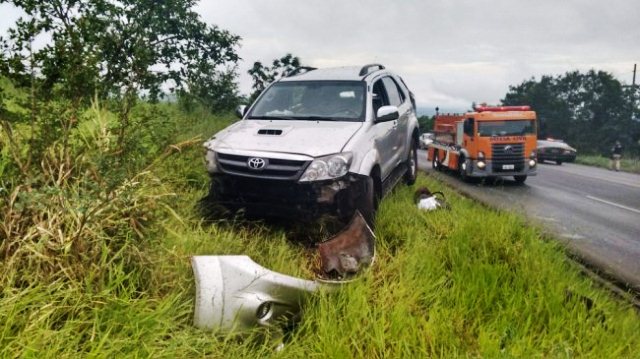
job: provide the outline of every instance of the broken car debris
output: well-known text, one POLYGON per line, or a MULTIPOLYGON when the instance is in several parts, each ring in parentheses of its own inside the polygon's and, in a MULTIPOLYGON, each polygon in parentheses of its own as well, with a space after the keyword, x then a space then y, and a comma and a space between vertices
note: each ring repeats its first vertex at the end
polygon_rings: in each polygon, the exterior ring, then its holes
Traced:
POLYGON ((322 288, 331 289, 345 283, 363 268, 368 266, 374 261, 375 247, 375 236, 360 213, 356 212, 350 224, 341 232, 325 242, 319 244, 320 268, 322 272, 316 280, 307 280, 286 275, 269 270, 252 261, 248 256, 192 256, 192 266, 195 278, 196 292, 194 319, 195 326, 204 329, 216 329, 229 332, 246 330, 256 326, 271 326, 277 323, 293 323, 299 318, 302 302, 306 296, 322 288))
POLYGON ((294 320, 300 310, 300 304, 306 295, 315 291, 319 288, 320 284, 314 281, 300 279, 271 271, 255 263, 247 256, 193 256, 192 263, 196 285, 196 295, 194 319, 195 326, 204 329, 218 329, 224 331, 230 331, 248 329, 258 325, 269 326, 276 322, 288 322, 294 320))
POLYGON ((336 274, 342 279, 346 276, 356 274, 364 264, 365 267, 372 263, 375 253, 375 235, 367 224, 363 216, 357 211, 353 218, 347 227, 339 233, 330 239, 319 244, 318 249, 320 256, 320 261, 323 278, 330 277, 336 274))
POLYGON ((449 205, 446 201, 443 193, 439 191, 432 193, 429 189, 425 187, 420 187, 415 193, 414 197, 416 202, 419 209, 429 211, 441 208, 450 209, 449 205))

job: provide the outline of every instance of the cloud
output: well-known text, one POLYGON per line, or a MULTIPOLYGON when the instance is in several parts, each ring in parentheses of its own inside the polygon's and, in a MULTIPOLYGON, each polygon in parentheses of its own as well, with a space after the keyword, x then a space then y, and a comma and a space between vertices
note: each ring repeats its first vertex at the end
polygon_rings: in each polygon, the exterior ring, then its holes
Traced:
MULTIPOLYGON (((379 62, 400 74, 412 89, 421 105, 432 107, 467 107, 472 101, 495 103, 507 92, 508 86, 545 74, 555 75, 574 70, 602 69, 610 72, 624 82, 630 83, 633 64, 640 61, 640 28, 637 24, 640 4, 637 0, 617 0, 606 2, 599 0, 528 1, 524 0, 407 0, 399 1, 377 0, 270 0, 266 1, 244 0, 203 0, 196 8, 206 22, 216 25, 242 37, 242 46, 238 52, 243 59, 239 67, 241 92, 250 93, 251 81, 246 72, 255 61, 269 62, 288 53, 299 56, 306 65, 328 67, 379 62)), ((0 31, 4 32, 17 19, 17 11, 3 3, 0 8, 3 14, 0 31)))
POLYGON ((242 36, 244 45, 240 52, 245 61, 241 66, 241 89, 247 92, 251 85, 245 70, 256 60, 270 61, 289 52, 301 58, 305 64, 324 67, 380 62, 399 73, 415 92, 419 103, 426 106, 466 107, 473 101, 494 103, 504 96, 510 85, 545 74, 559 74, 573 70, 603 69, 611 72, 623 81, 630 82, 632 64, 640 58, 640 27, 636 26, 640 3, 634 0, 607 2, 596 0, 540 1, 508 0, 490 1, 486 0, 384 1, 315 0, 299 1, 275 0, 266 1, 231 0, 199 3, 199 10, 205 19, 242 36))

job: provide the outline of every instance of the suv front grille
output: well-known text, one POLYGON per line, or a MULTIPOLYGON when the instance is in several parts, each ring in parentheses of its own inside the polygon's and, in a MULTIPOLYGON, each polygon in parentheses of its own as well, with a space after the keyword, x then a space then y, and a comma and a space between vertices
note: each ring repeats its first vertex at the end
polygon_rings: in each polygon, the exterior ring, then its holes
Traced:
POLYGON ((492 156, 493 170, 496 172, 514 172, 522 171, 524 168, 525 157, 524 159, 524 143, 511 143, 509 144, 492 144, 492 156), (503 165, 513 165, 514 169, 503 169, 503 165))
POLYGON ((251 156, 246 156, 217 153, 218 166, 224 173, 248 177, 284 180, 297 180, 306 168, 310 161, 287 160, 283 159, 270 158, 251 156), (250 158, 260 158, 267 161, 266 167, 260 169, 253 169, 249 167, 248 162, 250 158))

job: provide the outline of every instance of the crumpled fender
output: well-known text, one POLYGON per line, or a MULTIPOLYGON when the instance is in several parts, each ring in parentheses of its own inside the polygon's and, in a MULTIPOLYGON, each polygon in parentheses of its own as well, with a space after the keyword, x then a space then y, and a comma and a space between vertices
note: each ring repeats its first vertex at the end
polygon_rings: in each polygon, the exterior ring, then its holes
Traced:
POLYGON ((370 149, 364 157, 360 163, 358 173, 365 175, 369 175, 375 165, 379 163, 379 155, 376 149, 370 149))

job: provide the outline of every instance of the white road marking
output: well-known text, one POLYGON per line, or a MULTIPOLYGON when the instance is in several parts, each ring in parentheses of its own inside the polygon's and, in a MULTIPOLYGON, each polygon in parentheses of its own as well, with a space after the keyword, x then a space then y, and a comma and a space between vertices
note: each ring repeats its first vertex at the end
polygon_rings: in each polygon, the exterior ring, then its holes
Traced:
POLYGON ((555 218, 539 216, 536 216, 536 218, 537 218, 544 221, 555 222, 559 222, 559 220, 555 219, 555 218))
POLYGON ((640 210, 622 205, 617 203, 612 202, 602 199, 588 195, 587 194, 586 198, 613 206, 623 209, 640 214, 640 210))
POLYGON ((581 235, 572 233, 562 233, 560 236, 564 238, 571 239, 584 239, 585 237, 581 235))

